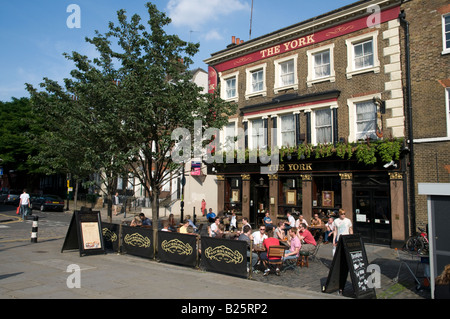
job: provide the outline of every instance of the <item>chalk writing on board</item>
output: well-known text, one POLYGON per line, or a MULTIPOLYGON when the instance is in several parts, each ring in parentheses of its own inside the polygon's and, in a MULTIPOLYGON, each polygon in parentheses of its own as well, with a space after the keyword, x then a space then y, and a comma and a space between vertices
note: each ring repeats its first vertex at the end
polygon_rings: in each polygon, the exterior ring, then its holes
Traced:
POLYGON ((361 291, 366 291, 368 288, 368 282, 366 274, 366 265, 365 265, 362 251, 357 251, 353 252, 350 252, 351 260, 352 258, 353 271, 357 279, 357 283, 358 287, 361 291))

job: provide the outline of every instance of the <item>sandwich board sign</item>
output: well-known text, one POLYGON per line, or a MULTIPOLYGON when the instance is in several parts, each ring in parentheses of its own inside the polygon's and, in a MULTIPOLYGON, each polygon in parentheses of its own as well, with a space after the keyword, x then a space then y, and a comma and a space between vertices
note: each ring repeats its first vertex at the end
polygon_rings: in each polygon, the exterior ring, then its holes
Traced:
POLYGON ((80 256, 106 253, 102 233, 101 215, 99 211, 94 211, 82 209, 81 211, 74 211, 65 239, 61 252, 65 250, 70 250, 79 249, 80 256))
POLYGON ((357 298, 363 298, 365 299, 376 298, 375 288, 369 283, 370 275, 367 271, 367 267, 369 266, 364 245, 360 236, 358 235, 341 235, 336 250, 329 273, 327 280, 326 285, 321 288, 323 292, 343 291, 349 272, 350 274, 353 289, 357 298))

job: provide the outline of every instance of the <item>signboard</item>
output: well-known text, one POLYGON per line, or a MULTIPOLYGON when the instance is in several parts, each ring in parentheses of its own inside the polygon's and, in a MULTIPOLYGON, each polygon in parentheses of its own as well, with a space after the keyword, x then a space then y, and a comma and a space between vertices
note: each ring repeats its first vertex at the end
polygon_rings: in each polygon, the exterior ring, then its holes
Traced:
POLYGON ((115 224, 102 222, 102 232, 103 240, 105 247, 106 250, 111 250, 115 252, 118 252, 120 247, 120 226, 119 224, 115 224))
POLYGON ((191 176, 200 176, 201 174, 201 162, 196 162, 192 161, 191 164, 191 176))
POLYGON ((207 270, 216 272, 247 278, 247 241, 242 241, 226 239, 221 239, 202 236, 201 239, 201 267, 207 270))
POLYGON ((94 254, 105 253, 105 249, 103 239, 101 227, 101 216, 99 211, 74 211, 61 252, 65 250, 79 249, 80 256, 94 254))
POLYGON ((158 234, 158 255, 159 259, 163 262, 173 263, 183 265, 194 267, 197 265, 198 250, 197 235, 183 234, 172 232, 159 231, 158 234))
POLYGON ((370 274, 367 272, 368 262, 364 245, 360 236, 358 235, 341 235, 338 244, 332 263, 327 280, 326 285, 322 288, 323 292, 332 292, 338 290, 343 291, 349 273, 350 272, 351 281, 356 298, 376 298, 375 289, 369 285, 369 278, 370 274))
POLYGON ((134 255, 147 258, 153 258, 154 254, 154 250, 151 238, 152 238, 153 232, 152 228, 146 228, 127 226, 122 226, 122 252, 127 254, 134 255))

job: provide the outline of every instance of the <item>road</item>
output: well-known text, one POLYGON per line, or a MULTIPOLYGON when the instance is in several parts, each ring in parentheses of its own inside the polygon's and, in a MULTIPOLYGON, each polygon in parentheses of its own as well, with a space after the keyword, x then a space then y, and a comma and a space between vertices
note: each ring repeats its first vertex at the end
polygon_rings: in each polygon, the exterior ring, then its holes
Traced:
MULTIPOLYGON (((0 243, 4 242, 19 241, 30 241, 33 221, 29 219, 22 222, 17 214, 16 216, 16 207, 14 206, 0 204, 0 243)), ((72 213, 71 211, 65 212, 54 212, 50 211, 46 212, 42 212, 34 209, 32 216, 38 216, 38 238, 43 239, 47 239, 62 238, 66 235, 67 229, 71 219, 72 213)))

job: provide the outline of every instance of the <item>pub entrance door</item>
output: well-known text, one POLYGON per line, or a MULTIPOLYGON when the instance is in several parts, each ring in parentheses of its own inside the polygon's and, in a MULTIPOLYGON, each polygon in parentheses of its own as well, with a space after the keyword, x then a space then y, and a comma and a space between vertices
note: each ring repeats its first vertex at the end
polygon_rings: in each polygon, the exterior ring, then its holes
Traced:
POLYGON ((269 191, 268 180, 267 176, 257 175, 252 175, 251 183, 250 213, 250 219, 249 221, 253 228, 258 228, 262 224, 265 213, 269 208, 269 191))
POLYGON ((356 183, 353 184, 354 212, 354 218, 353 222, 354 232, 360 234, 364 242, 385 245, 390 245, 392 240, 391 223, 390 196, 388 179, 380 176, 364 176, 366 177, 355 178, 356 183))

